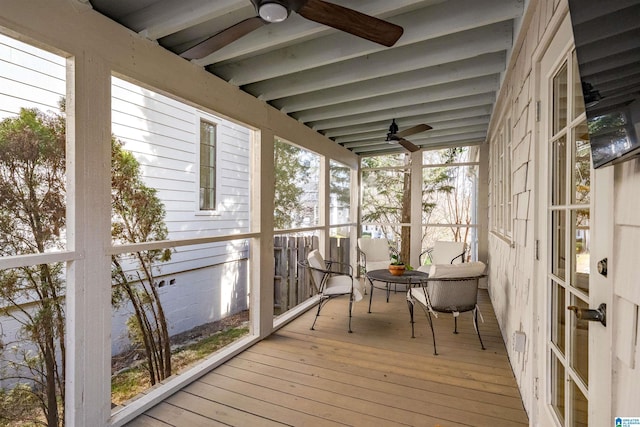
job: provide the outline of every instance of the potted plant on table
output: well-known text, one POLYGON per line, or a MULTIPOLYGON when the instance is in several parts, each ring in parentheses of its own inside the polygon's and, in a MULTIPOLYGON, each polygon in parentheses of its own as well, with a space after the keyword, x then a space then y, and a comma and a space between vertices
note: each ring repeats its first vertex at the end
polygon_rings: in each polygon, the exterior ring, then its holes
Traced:
POLYGON ((388 268, 390 273, 393 275, 398 276, 403 275, 407 268, 407 267, 397 254, 393 254, 391 257, 391 262, 388 268))

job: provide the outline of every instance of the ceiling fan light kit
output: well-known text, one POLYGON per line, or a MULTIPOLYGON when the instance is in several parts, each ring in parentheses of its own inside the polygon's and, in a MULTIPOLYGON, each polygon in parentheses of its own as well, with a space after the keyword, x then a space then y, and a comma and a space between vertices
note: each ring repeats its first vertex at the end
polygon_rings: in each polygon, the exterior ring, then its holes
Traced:
POLYGON ((258 13, 260 18, 270 23, 275 23, 284 21, 288 17, 289 13, 288 8, 279 2, 272 1, 274 2, 262 2, 258 8, 258 13))

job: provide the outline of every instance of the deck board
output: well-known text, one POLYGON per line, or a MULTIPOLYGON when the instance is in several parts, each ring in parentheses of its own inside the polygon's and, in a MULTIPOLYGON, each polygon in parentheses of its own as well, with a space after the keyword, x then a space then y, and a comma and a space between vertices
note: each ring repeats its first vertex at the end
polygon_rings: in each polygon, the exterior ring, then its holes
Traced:
POLYGON ((416 310, 416 338, 412 339, 408 310, 403 293, 392 294, 389 303, 385 302, 384 292, 375 291, 371 314, 367 313, 368 299, 354 306, 352 322, 353 333, 347 333, 347 298, 330 301, 323 309, 314 332, 309 329, 315 315, 314 308, 272 335, 243 352, 132 421, 131 426, 255 425, 260 426, 288 425, 301 426, 345 425, 486 426, 508 426, 529 425, 487 292, 481 289, 478 301, 485 321, 479 325, 486 350, 482 350, 472 325, 470 313, 463 313, 458 322, 459 334, 453 335, 453 321, 450 315, 441 315, 434 321, 439 355, 434 356, 430 330, 424 312, 416 310))

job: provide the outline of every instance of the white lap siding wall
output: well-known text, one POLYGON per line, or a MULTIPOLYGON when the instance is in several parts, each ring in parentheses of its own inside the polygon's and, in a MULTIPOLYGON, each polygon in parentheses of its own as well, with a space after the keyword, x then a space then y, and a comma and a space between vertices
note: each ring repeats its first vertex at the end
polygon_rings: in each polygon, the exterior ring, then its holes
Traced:
MULTIPOLYGON (((510 169, 490 174, 499 183, 506 180, 511 181, 510 194, 504 195, 506 201, 512 201, 511 216, 504 221, 512 221, 511 235, 507 235, 495 226, 496 210, 491 210, 489 241, 489 278, 491 299, 526 410, 531 417, 535 399, 535 389, 533 345, 535 335, 534 290, 534 243, 535 209, 533 187, 536 179, 535 168, 536 121, 535 112, 535 82, 533 76, 532 56, 547 34, 549 25, 558 11, 559 0, 542 0, 531 10, 520 31, 521 44, 516 44, 496 105, 492 125, 489 130, 488 139, 492 153, 503 150, 505 156, 511 156, 510 169), (515 337, 523 333, 526 337, 526 347, 522 353, 515 350, 515 337), (502 135, 511 139, 511 152, 499 142, 502 135), (500 177, 499 172, 509 175, 500 177)), ((496 187, 492 181, 489 186, 490 191, 495 191, 496 187)), ((494 163, 490 168, 494 169, 499 166, 494 163)))

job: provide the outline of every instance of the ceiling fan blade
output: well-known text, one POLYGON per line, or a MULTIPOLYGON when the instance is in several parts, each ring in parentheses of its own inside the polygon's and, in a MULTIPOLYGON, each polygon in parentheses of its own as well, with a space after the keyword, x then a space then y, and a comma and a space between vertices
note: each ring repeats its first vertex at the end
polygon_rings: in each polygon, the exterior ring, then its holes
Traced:
POLYGON ((420 150, 420 148, 411 142, 403 138, 397 138, 397 142, 410 152, 415 152, 420 150))
POLYGON ((403 28, 399 26, 363 13, 345 7, 319 0, 309 0, 296 11, 296 12, 305 18, 343 31, 368 40, 390 47, 399 39, 403 32, 403 28))
POLYGON ((206 39, 180 54, 181 57, 190 60, 203 58, 251 32, 267 23, 257 16, 242 21, 206 39))
POLYGON ((422 132, 432 129, 432 127, 428 125, 424 124, 420 124, 396 133, 396 137, 397 136, 401 138, 422 132))

